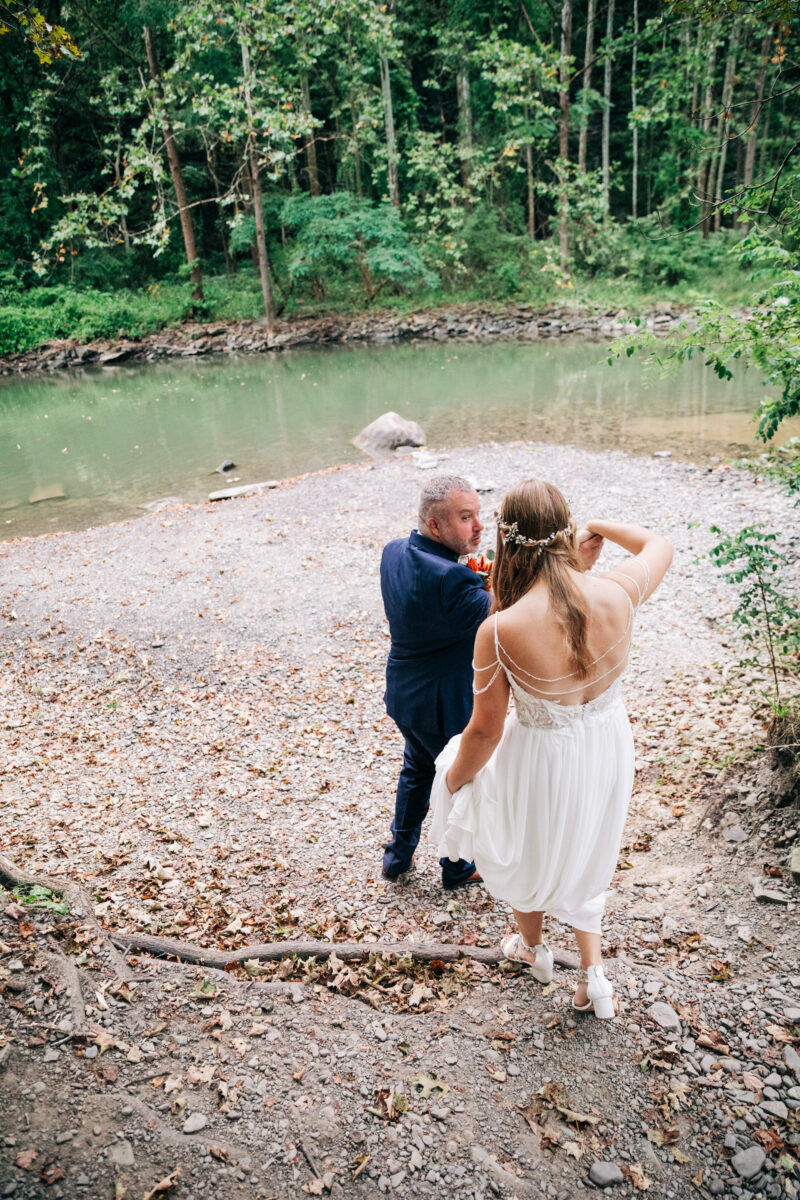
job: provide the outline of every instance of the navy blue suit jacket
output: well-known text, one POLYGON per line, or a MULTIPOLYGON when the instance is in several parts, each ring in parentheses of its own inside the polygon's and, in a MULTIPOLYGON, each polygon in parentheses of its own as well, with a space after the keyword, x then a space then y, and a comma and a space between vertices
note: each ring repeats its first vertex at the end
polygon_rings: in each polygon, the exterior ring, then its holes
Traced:
POLYGON ((464 729, 472 713, 472 660, 476 631, 489 612, 491 598, 478 574, 457 562, 457 555, 442 545, 413 531, 409 537, 392 541, 384 548, 380 570, 383 601, 390 628, 391 646, 387 664, 386 710, 398 725, 448 738, 464 729))

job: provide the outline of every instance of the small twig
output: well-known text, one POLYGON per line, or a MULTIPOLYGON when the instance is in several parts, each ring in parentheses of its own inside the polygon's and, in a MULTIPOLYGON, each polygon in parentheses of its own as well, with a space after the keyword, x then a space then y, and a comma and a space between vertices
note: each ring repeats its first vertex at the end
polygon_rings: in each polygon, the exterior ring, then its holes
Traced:
POLYGON ((307 1148, 302 1138, 298 1138, 298 1144, 309 1166, 314 1174, 318 1179, 322 1179, 322 1175, 318 1168, 314 1159, 307 1148))

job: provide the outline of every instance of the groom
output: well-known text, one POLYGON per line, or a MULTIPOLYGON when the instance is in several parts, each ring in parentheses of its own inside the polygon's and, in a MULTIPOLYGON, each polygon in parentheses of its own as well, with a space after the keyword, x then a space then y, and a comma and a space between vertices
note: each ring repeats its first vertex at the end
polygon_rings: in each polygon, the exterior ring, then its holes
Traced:
MULTIPOLYGON (((477 553, 484 527, 480 520, 480 499, 470 483, 457 476, 442 476, 431 479, 422 491, 419 508, 419 527, 407 537, 390 542, 384 549, 381 562, 381 590, 392 637, 386 672, 385 707, 405 739, 404 759, 398 783, 391 839, 384 849, 383 876, 393 881, 409 869, 428 807, 435 770, 435 759, 451 737, 465 729, 472 711, 472 656, 476 631, 489 612, 491 598, 478 574, 458 562, 459 556, 477 553)), ((443 887, 450 889, 481 880, 472 862, 441 859, 443 887)))

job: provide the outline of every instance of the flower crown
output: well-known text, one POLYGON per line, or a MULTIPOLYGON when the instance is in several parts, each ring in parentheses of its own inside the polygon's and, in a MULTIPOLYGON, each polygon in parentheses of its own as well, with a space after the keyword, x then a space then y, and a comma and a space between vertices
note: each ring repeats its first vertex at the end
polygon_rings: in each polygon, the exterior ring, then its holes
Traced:
POLYGON ((498 521, 498 528, 503 534, 505 543, 512 543, 529 548, 536 548, 538 557, 559 535, 569 535, 571 531, 571 525, 555 531, 543 539, 534 539, 528 538, 520 532, 517 522, 509 523, 498 521))

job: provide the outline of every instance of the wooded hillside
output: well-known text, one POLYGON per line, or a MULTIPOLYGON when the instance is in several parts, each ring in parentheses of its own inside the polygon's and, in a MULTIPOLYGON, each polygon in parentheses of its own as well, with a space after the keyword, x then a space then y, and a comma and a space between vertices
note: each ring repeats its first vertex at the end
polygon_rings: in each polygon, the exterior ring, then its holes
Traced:
POLYGON ((196 310, 202 311, 204 276, 257 271, 267 318, 301 293, 322 301, 337 278, 349 278, 367 303, 404 287, 457 289, 480 277, 487 296, 519 295, 525 288, 568 288, 572 272, 641 276, 656 284, 680 282, 689 258, 713 262, 713 236, 746 224, 737 210, 737 194, 772 179, 797 146, 796 38, 787 4, 713 4, 698 0, 562 0, 417 0, 379 5, 370 0, 241 0, 220 6, 207 0, 126 0, 113 7, 94 0, 64 0, 38 10, 7 0, 0 7, 7 31, 0 41, 0 78, 6 134, 0 147, 0 283, 6 294, 24 284, 141 288, 189 276, 196 310), (699 233, 678 245, 663 234, 695 228, 699 233))

